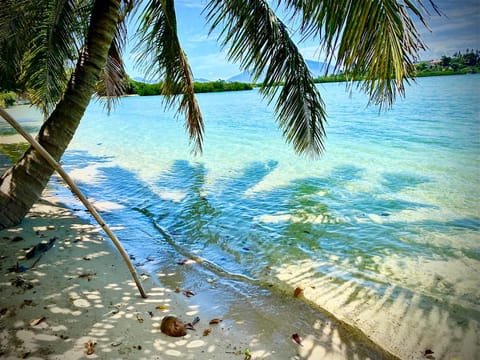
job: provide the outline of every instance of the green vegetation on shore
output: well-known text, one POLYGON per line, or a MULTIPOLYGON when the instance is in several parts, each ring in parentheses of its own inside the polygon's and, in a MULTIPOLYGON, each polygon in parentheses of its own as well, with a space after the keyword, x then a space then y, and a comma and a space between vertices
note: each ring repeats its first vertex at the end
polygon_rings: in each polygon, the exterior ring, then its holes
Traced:
POLYGON ((451 75, 466 74, 480 73, 480 50, 471 50, 467 49, 465 53, 457 52, 450 57, 443 55, 440 60, 425 61, 419 62, 416 66, 417 73, 416 74, 417 77, 435 76, 451 75))
MULTIPOLYGON (((467 49, 465 53, 457 52, 450 57, 444 55, 438 60, 423 61, 416 64, 416 77, 440 76, 449 75, 458 75, 480 73, 480 50, 471 50, 467 49)), ((314 80, 317 83, 339 82, 343 82, 347 81, 346 76, 342 73, 335 75, 331 75, 319 77, 314 80)), ((354 80, 362 80, 360 77, 354 80)))
MULTIPOLYGON (((480 73, 480 51, 467 49, 465 53, 457 52, 450 56, 443 55, 439 60, 422 61, 416 64, 416 77, 456 75, 480 73)), ((238 82, 229 82, 221 80, 206 82, 194 82, 194 89, 195 93, 251 90, 256 86, 261 86, 261 84, 253 84, 238 82)), ((138 95, 143 96, 158 95, 162 95, 162 83, 148 83, 136 81, 128 78, 128 82, 125 88, 126 95, 138 95)), ((18 98, 18 95, 10 89, 2 89, 0 84, 0 107, 4 108, 13 105, 18 98)), ((314 79, 315 83, 345 82, 352 79, 347 79, 346 74, 341 73, 333 75, 321 76, 314 79)), ((363 80, 360 77, 354 80, 363 80)), ((21 95, 25 96, 24 91, 21 95)), ((277 85, 284 85, 280 83, 277 85)))
POLYGON ((10 92, 3 91, 5 92, 0 92, 0 107, 5 108, 14 104, 16 100, 16 96, 15 92, 9 91, 10 92))
MULTIPOLYGON (((195 93, 221 92, 224 91, 234 91, 251 90, 254 88, 251 84, 236 82, 227 82, 223 80, 216 80, 218 81, 206 82, 194 82, 194 89, 195 93)), ((158 95, 162 94, 162 83, 146 83, 133 80, 130 79, 126 90, 127 94, 137 94, 141 96, 158 95)))
POLYGON ((20 158, 25 152, 28 148, 29 144, 25 142, 19 142, 21 143, 4 144, 0 144, 0 155, 2 154, 9 158, 12 164, 19 160, 20 158))

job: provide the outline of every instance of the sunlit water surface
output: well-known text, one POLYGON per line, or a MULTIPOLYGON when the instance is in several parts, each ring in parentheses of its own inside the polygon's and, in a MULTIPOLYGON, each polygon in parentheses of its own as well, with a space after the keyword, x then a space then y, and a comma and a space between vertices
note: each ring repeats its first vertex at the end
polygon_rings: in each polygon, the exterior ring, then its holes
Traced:
MULTIPOLYGON (((320 289, 349 288, 347 304, 364 297, 367 305, 372 298, 394 303, 396 298, 417 299, 421 303, 437 303, 459 327, 480 316, 480 95, 480 75, 420 78, 408 89, 406 99, 399 99, 389 111, 380 113, 376 107, 367 107, 368 99, 356 91, 348 95, 343 84, 320 85, 329 115, 325 154, 316 161, 294 154, 275 123, 272 108, 262 101, 257 91, 197 95, 207 125, 203 156, 192 157, 182 119, 164 110, 160 97, 125 97, 109 117, 100 103, 91 104, 62 162, 89 197, 95 200, 109 224, 118 227, 117 233, 130 253, 138 259, 153 257, 161 258, 166 239, 185 254, 201 258, 225 276, 231 275, 288 289, 298 283, 310 286, 307 298, 322 307, 327 305, 320 289)), ((332 312, 341 312, 340 307, 329 307, 332 312)), ((348 320, 349 314, 337 314, 348 320)))

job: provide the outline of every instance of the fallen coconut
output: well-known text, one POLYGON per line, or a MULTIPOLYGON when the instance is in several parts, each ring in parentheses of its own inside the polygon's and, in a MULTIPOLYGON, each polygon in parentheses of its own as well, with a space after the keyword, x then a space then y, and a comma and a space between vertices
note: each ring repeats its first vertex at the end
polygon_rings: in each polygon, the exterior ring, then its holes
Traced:
POLYGON ((176 337, 181 337, 186 335, 186 332, 185 325, 181 320, 176 317, 172 316, 167 316, 162 319, 161 326, 161 331, 165 334, 169 336, 176 337))

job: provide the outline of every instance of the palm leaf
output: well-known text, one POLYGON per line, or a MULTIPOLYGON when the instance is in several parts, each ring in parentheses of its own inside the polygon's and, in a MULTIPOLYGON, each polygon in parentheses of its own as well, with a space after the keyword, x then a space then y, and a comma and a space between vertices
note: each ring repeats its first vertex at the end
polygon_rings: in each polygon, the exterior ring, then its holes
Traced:
POLYGON ((105 66, 102 70, 95 95, 99 100, 104 101, 108 114, 116 106, 121 96, 125 95, 128 82, 128 76, 126 72, 122 54, 126 44, 127 36, 127 28, 126 23, 128 16, 132 13, 134 2, 133 0, 121 0, 121 4, 120 14, 112 44, 111 44, 105 66))
POLYGON ((65 90, 69 76, 69 69, 78 56, 80 46, 78 32, 81 27, 77 13, 79 2, 74 0, 43 0, 30 2, 31 6, 30 10, 35 18, 35 32, 33 38, 29 44, 29 49, 24 55, 22 62, 24 69, 22 76, 29 90, 32 104, 39 106, 45 115, 49 114, 65 90))
POLYGON ((127 29, 124 21, 126 16, 122 16, 118 23, 114 39, 110 47, 106 63, 102 70, 99 82, 97 85, 97 89, 96 96, 102 99, 105 99, 105 104, 106 108, 109 113, 116 104, 117 100, 126 93, 126 86, 128 82, 128 76, 125 69, 122 57, 122 51, 125 45, 127 34, 127 29))
POLYGON ((240 0, 210 0, 206 9, 207 17, 212 24, 211 31, 222 26, 220 34, 221 44, 225 47, 229 46, 228 51, 229 59, 240 63, 242 69, 251 71, 255 80, 265 73, 265 78, 260 91, 268 101, 276 101, 275 107, 279 124, 287 141, 293 144, 294 150, 298 153, 302 153, 315 157, 322 153, 324 146, 326 115, 323 101, 314 83, 313 78, 300 52, 288 33, 287 29, 264 0, 252 0, 248 1, 240 0), (278 83, 284 83, 284 87, 277 87, 278 83))
POLYGON ((150 77, 162 79, 162 90, 167 107, 178 106, 177 111, 186 115, 186 121, 185 125, 194 148, 194 153, 201 153, 204 127, 203 119, 194 93, 194 87, 193 76, 186 56, 180 44, 177 34, 176 14, 173 0, 149 0, 146 5, 141 15, 141 19, 137 34, 139 38, 136 50, 141 51, 142 55, 138 62, 150 77))
POLYGON ((29 46, 29 40, 32 35, 34 27, 29 16, 31 4, 28 0, 4 0, 0 8, 0 87, 11 90, 16 89, 21 85, 19 79, 22 66, 22 61, 23 55, 29 46))
MULTIPOLYGON (((320 40, 320 46, 329 54, 328 63, 335 61, 335 69, 344 71, 351 80, 363 77, 364 81, 356 83, 370 96, 370 101, 381 106, 385 104, 391 105, 397 94, 404 95, 404 84, 415 76, 414 62, 419 58, 419 51, 425 49, 425 45, 414 25, 412 16, 417 18, 428 27, 425 17, 429 11, 422 1, 399 0, 313 0, 309 1, 285 0, 276 2, 283 2, 301 21, 301 31, 306 38, 312 36, 320 40)), ((440 14, 440 10, 432 0, 427 1, 436 13, 440 14)))

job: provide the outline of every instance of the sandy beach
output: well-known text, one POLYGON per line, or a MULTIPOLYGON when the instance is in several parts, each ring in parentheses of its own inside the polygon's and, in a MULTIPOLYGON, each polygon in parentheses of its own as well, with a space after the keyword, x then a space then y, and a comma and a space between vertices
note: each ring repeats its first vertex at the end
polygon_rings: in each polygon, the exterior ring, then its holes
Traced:
MULTIPOLYGON (((205 270, 202 265, 190 260, 179 266, 180 256, 164 266, 162 272, 154 274, 143 273, 141 268, 137 268, 149 298, 141 298, 120 256, 95 225, 90 224, 70 210, 57 203, 47 190, 42 200, 37 203, 19 226, 1 231, 0 332, 0 356, 5 359, 228 359, 282 359, 350 359, 393 358, 347 326, 313 309, 298 299, 232 280, 219 278, 205 270), (161 319, 167 315, 174 315, 188 323, 198 316, 201 320, 186 336, 179 338, 168 337, 160 331, 161 319), (42 243, 53 243, 52 247, 44 252, 37 252, 27 260, 25 250, 42 243), (293 306, 302 315, 293 322, 286 315, 293 306), (293 333, 300 336, 301 346, 292 340, 293 333), (208 324, 214 318, 223 320, 217 324, 208 324), (93 348, 93 354, 87 355, 88 344, 93 348), (193 291, 194 295, 186 297, 185 290, 193 291)), ((143 259, 147 263, 156 259, 143 259)))

